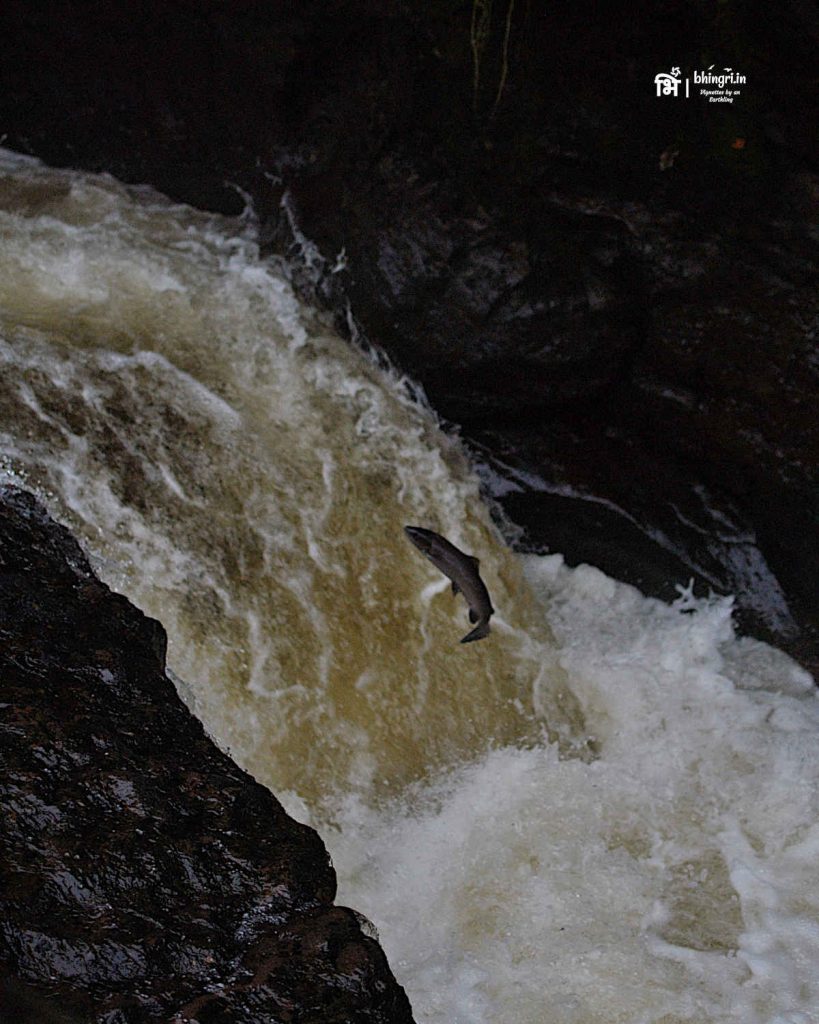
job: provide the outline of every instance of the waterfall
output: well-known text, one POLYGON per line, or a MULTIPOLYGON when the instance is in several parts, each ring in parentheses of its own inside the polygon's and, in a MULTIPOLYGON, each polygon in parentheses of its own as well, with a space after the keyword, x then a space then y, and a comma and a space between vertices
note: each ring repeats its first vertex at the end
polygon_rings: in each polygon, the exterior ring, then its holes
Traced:
POLYGON ((28 485, 83 542, 102 578, 167 627, 173 680, 216 741, 325 838, 340 875, 340 898, 369 915, 420 1022, 743 1022, 808 1022, 819 1004, 819 767, 819 708, 811 678, 782 653, 732 632, 730 599, 654 601, 586 566, 568 569, 559 556, 519 556, 503 544, 458 439, 445 433, 412 386, 338 337, 325 318, 296 299, 281 262, 261 259, 252 214, 234 220, 176 205, 146 188, 127 187, 108 177, 60 171, 0 150, 0 477, 28 485), (478 558, 497 613, 487 640, 460 646, 467 625, 465 604, 402 535, 405 522, 429 526, 478 558))

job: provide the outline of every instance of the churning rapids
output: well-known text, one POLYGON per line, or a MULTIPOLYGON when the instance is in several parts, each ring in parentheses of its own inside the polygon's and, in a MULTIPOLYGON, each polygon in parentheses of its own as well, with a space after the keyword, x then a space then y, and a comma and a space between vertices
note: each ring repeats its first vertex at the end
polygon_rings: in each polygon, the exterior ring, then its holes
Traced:
POLYGON ((103 578, 168 628, 170 665, 181 691, 219 743, 284 801, 293 814, 318 826, 340 873, 340 899, 370 916, 420 1022, 579 1024, 722 1022, 798 1024, 819 1020, 819 710, 811 678, 780 652, 732 633, 729 601, 681 598, 670 608, 587 567, 568 570, 558 555, 522 558, 500 544, 463 451, 397 377, 372 364, 294 297, 282 266, 259 258, 252 215, 234 221, 172 204, 149 190, 127 188, 109 178, 62 172, 0 150, 0 477, 29 485, 83 541, 103 578), (464 647, 465 605, 403 538, 404 523, 427 524, 478 556, 497 611, 490 638, 464 647))

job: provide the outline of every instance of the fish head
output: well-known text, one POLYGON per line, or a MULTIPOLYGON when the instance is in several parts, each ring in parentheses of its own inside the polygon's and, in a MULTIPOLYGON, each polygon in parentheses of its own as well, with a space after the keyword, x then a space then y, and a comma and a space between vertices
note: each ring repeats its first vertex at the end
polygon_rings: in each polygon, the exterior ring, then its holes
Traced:
POLYGON ((431 531, 420 527, 412 526, 405 526, 404 530, 407 536, 417 549, 427 556, 431 554, 437 535, 431 531))

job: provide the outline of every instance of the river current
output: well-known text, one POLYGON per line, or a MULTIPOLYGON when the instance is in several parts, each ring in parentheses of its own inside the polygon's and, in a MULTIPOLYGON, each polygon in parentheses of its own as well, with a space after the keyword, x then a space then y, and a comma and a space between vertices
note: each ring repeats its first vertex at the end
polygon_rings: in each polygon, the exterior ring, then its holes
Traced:
POLYGON ((83 542, 102 578, 167 627, 170 669, 180 692, 217 742, 323 836, 339 873, 339 899, 370 917, 420 1024, 718 1024, 804 1024, 819 1020, 819 707, 812 678, 778 650, 733 633, 730 598, 699 600, 684 592, 672 607, 647 598, 589 566, 567 569, 560 556, 518 556, 502 543, 458 439, 444 433, 411 384, 366 357, 295 297, 282 264, 260 258, 252 213, 234 220, 175 205, 147 188, 127 188, 111 178, 61 171, 0 150, 0 478, 28 485, 83 542), (478 557, 497 612, 489 639, 462 647, 466 606, 402 535, 404 523, 431 527, 478 557))

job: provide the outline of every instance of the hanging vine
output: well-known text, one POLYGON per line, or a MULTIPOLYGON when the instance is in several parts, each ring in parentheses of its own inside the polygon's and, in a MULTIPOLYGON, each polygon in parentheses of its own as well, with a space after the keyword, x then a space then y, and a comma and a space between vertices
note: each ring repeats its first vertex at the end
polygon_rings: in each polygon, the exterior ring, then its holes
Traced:
POLYGON ((470 38, 473 60, 473 108, 477 113, 479 95, 481 64, 483 55, 490 32, 492 0, 473 0, 470 34, 470 38))
MULTIPOLYGON (((487 44, 491 36, 492 0, 473 0, 470 30, 470 41, 473 65, 473 108, 477 114, 479 104, 482 66, 487 44)), ((509 0, 506 12, 500 59, 500 71, 497 89, 489 118, 494 117, 505 89, 509 70, 509 48, 515 0, 509 0)))
POLYGON ((493 118, 496 112, 504 90, 508 74, 508 55, 512 18, 515 0, 509 0, 506 19, 503 43, 502 47, 501 70, 497 92, 490 116, 493 118))

